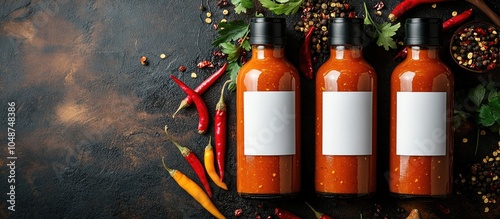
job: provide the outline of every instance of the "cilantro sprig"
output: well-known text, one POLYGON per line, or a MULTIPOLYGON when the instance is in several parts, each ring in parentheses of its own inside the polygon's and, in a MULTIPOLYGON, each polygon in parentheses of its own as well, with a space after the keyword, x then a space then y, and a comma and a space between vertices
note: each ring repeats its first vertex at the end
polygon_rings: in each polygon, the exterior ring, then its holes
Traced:
POLYGON ((264 7, 268 9, 272 12, 277 15, 281 15, 283 14, 288 15, 295 14, 299 9, 303 1, 304 0, 259 0, 259 1, 262 5, 264 7))
POLYGON ((219 28, 217 32, 218 36, 212 43, 213 47, 214 46, 220 47, 222 52, 227 55, 228 66, 226 70, 230 76, 231 80, 230 84, 228 85, 228 89, 232 91, 236 89, 236 78, 240 69, 242 65, 241 58, 243 51, 250 51, 251 47, 247 38, 250 31, 250 25, 246 23, 241 20, 235 20, 230 22, 224 22, 219 24, 219 28))
POLYGON ((377 38, 376 44, 379 46, 383 46, 387 52, 390 48, 394 49, 396 48, 396 44, 394 40, 392 38, 396 33, 396 31, 401 27, 400 23, 397 23, 393 25, 392 24, 387 22, 379 23, 375 22, 371 17, 369 12, 366 6, 366 3, 363 3, 365 12, 365 16, 364 23, 366 25, 371 25, 375 28, 375 32, 372 36, 373 39, 377 38))

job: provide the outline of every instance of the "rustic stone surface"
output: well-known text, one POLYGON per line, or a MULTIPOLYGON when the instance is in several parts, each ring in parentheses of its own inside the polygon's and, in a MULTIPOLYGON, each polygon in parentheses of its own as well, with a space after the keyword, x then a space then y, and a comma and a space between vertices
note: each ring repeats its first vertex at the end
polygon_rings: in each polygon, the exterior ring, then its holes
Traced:
MULTIPOLYGON (((0 162, 2 179, 0 183, 0 218, 211 218, 208 214, 175 183, 161 165, 162 156, 171 168, 179 169, 198 183, 195 174, 163 133, 163 126, 168 124, 175 139, 182 144, 189 147, 201 158, 209 136, 196 134, 197 114, 194 106, 179 113, 175 119, 170 118, 184 95, 168 77, 172 73, 194 88, 215 69, 196 69, 196 63, 206 59, 213 59, 211 41, 217 36, 212 26, 204 23, 204 14, 198 10, 200 2, 211 12, 213 21, 223 19, 222 10, 216 6, 216 1, 183 1, 179 0, 159 1, 69 1, 11 0, 0 3, 0 111, 2 148, 0 162), (16 106, 16 194, 16 212, 8 211, 6 202, 9 184, 5 176, 9 174, 7 155, 7 102, 15 102, 16 106), (142 66, 139 60, 141 56, 148 56, 149 66, 142 66), (187 66, 186 74, 178 71, 179 65, 187 66), (194 79, 190 77, 190 72, 196 72, 198 77, 194 79), (158 56, 163 53, 168 57, 163 60, 158 56)), ((386 51, 372 44, 365 48, 366 59, 377 69, 379 84, 379 158, 378 193, 374 198, 358 201, 328 200, 315 198, 312 192, 313 167, 314 87, 312 81, 303 81, 303 193, 299 199, 277 202, 246 200, 238 197, 235 190, 235 93, 227 93, 228 113, 228 146, 226 183, 231 190, 223 191, 212 184, 214 202, 226 216, 232 216, 235 209, 242 208, 245 218, 251 218, 259 211, 263 217, 272 214, 274 207, 282 207, 306 218, 312 218, 313 214, 302 202, 307 200, 321 211, 339 218, 359 218, 360 213, 372 218, 377 209, 376 204, 381 204, 381 217, 387 214, 391 218, 405 218, 411 209, 418 208, 424 218, 455 217, 491 217, 500 212, 497 206, 490 207, 490 213, 484 214, 482 205, 473 204, 468 197, 455 195, 448 199, 433 201, 396 200, 387 196, 387 185, 384 173, 388 167, 389 75, 396 64, 392 59, 397 51, 386 51), (452 213, 445 215, 435 207, 439 204, 449 207, 452 213), (407 212, 397 212, 398 206, 407 212)), ((453 10, 462 11, 471 6, 464 2, 438 4, 436 9, 421 5, 404 16, 437 16, 445 19, 450 17, 453 10)), ((302 38, 291 29, 298 16, 293 16, 289 18, 290 35, 287 53, 290 60, 297 64, 298 44, 302 38)), ((474 75, 454 68, 458 86, 467 87, 487 79, 488 75, 474 75)), ((212 116, 224 80, 221 79, 203 95, 212 116)), ((463 154, 469 151, 458 149, 461 160, 456 160, 457 166, 473 159, 463 154)), ((487 3, 500 14, 500 3, 491 0, 487 3)), ((387 1, 384 13, 388 14, 397 2, 387 1)), ((358 13, 363 14, 361 4, 356 1, 355 6, 358 13)), ((473 19, 485 19, 484 15, 476 11, 473 19)), ((246 18, 252 15, 239 16, 231 12, 229 18, 246 18)), ((499 73, 490 77, 498 81, 499 73)), ((451 58, 442 57, 451 65, 451 58)))

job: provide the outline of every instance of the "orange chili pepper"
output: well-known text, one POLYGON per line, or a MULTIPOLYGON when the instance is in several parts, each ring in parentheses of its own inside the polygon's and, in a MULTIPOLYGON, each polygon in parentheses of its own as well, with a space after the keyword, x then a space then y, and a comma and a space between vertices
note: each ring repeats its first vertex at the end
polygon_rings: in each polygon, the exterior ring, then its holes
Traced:
POLYGON ((178 184, 182 188, 187 192, 199 203, 209 212, 214 216, 219 219, 224 219, 226 218, 215 206, 207 195, 200 186, 199 187, 196 183, 181 172, 177 170, 168 168, 165 163, 162 157, 162 162, 164 167, 178 184))
POLYGON ((221 180, 215 170, 214 163, 214 156, 213 147, 211 144, 211 137, 208 144, 205 148, 204 155, 204 165, 207 172, 209 176, 216 185, 221 188, 225 190, 228 190, 227 185, 223 182, 221 180))

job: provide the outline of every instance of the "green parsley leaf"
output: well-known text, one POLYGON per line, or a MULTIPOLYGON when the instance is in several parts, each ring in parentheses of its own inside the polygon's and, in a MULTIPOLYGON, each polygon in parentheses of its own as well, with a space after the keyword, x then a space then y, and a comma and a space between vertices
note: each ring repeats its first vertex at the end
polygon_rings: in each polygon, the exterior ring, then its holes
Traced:
POLYGON ((233 43, 229 42, 225 42, 220 44, 221 50, 224 53, 228 55, 227 60, 230 62, 235 61, 239 58, 240 54, 240 48, 234 45, 233 43))
POLYGON ((489 105, 482 105, 480 109, 479 110, 479 124, 480 124, 486 127, 492 126, 495 122, 495 119, 493 114, 492 109, 489 105))
POLYGON ((371 25, 375 28, 375 32, 372 36, 373 39, 377 38, 376 44, 379 46, 383 46, 386 51, 390 49, 390 48, 394 49, 396 48, 396 44, 394 40, 392 38, 396 33, 396 31, 400 28, 401 24, 399 23, 393 24, 386 22, 384 22, 380 24, 376 22, 372 19, 366 6, 366 3, 364 3, 365 15, 364 24, 367 25, 371 25))
POLYGON ((228 86, 228 88, 231 92, 232 91, 236 90, 236 86, 237 76, 239 71, 241 67, 239 63, 237 62, 229 62, 229 63, 226 70, 228 73, 230 77, 231 81, 228 86))
POLYGON ((486 90, 484 86, 480 84, 480 85, 477 86, 469 91, 469 95, 468 96, 471 101, 475 104, 475 106, 479 107, 485 96, 486 92, 486 90))
POLYGON ((268 9, 272 12, 277 15, 281 15, 283 14, 288 15, 295 14, 298 10, 302 4, 303 0, 259 0, 259 1, 262 5, 264 7, 268 9))
POLYGON ((212 45, 217 46, 221 44, 221 43, 228 42, 232 40, 236 41, 237 40, 244 37, 249 34, 249 29, 250 25, 249 24, 245 24, 242 20, 233 20, 235 21, 227 22, 223 22, 219 23, 219 28, 217 32, 219 36, 212 42, 212 45))
POLYGON ((231 2, 235 7, 235 11, 237 14, 246 13, 248 8, 249 9, 250 9, 254 7, 254 3, 253 0, 231 0, 231 2))

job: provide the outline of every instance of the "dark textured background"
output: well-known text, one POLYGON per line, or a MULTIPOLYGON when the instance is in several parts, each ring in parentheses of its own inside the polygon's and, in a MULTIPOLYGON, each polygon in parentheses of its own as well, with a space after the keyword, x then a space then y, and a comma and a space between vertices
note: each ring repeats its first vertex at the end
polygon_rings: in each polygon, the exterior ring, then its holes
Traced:
MULTIPOLYGON (((168 142, 162 128, 167 123, 175 140, 189 147, 201 158, 209 136, 196 134, 197 113, 194 107, 183 111, 174 119, 170 118, 184 95, 168 77, 172 73, 194 87, 211 74, 213 69, 198 70, 195 65, 201 60, 213 59, 211 41, 217 36, 212 26, 204 23, 205 13, 198 10, 202 3, 214 16, 215 21, 222 19, 222 10, 216 6, 217 1, 187 1, 175 0, 127 1, 63 0, 51 1, 5 0, 0 3, 0 127, 0 175, 0 218, 211 218, 209 214, 180 188, 161 166, 161 157, 164 156, 169 166, 179 170, 198 182, 195 175, 174 146, 168 142), (7 104, 10 100, 16 103, 16 212, 7 211, 7 194, 7 104), (149 58, 150 66, 140 66, 139 59, 143 54, 149 58), (179 73, 177 69, 181 64, 187 67, 186 73, 179 73), (190 77, 191 71, 199 75, 195 80, 190 77), (164 61, 158 57, 161 53, 168 55, 164 61)), ((372 218, 379 208, 381 217, 404 218, 412 208, 419 208, 426 218, 493 218, 500 213, 498 205, 489 205, 490 213, 483 213, 484 206, 471 195, 454 195, 448 199, 428 200, 399 200, 387 196, 387 184, 384 175, 388 167, 389 78, 392 70, 398 63, 392 60, 397 50, 386 51, 372 43, 364 49, 366 59, 377 70, 379 86, 378 169, 378 192, 374 198, 352 201, 315 198, 313 190, 314 83, 302 79, 303 163, 303 192, 298 199, 285 201, 252 201, 238 197, 235 190, 235 94, 228 92, 226 98, 229 114, 226 182, 231 190, 223 192, 212 183, 213 201, 226 216, 232 217, 236 208, 243 208, 244 218, 254 218, 255 212, 265 216, 272 214, 274 207, 285 208, 305 218, 314 218, 312 213, 303 202, 308 201, 319 210, 339 218, 372 218), (439 205, 450 208, 451 213, 445 214, 438 209, 439 205), (403 213, 397 212, 397 208, 405 209, 403 213)), ((479 160, 497 146, 498 135, 490 134, 481 138, 481 149, 479 155, 473 156, 475 138, 474 133, 467 144, 462 143, 460 136, 455 146, 455 174, 467 170, 469 164, 479 160)), ((472 6, 463 0, 438 4, 435 10, 429 4, 420 6, 406 13, 402 18, 417 16, 449 18, 454 10, 460 12, 472 6)), ((456 79, 457 90, 474 86, 489 79, 500 81, 497 73, 478 75, 463 71, 452 63, 444 46, 442 58, 453 68, 456 79)), ((302 35, 293 31, 293 24, 299 20, 299 15, 288 16, 289 34, 287 56, 295 65, 302 35)), ((219 96, 224 77, 203 95, 212 115, 219 96)), ((382 22, 398 1, 385 1, 384 17, 373 17, 382 22)), ((495 12, 500 13, 500 3, 495 0, 485 0, 495 12)), ((236 16, 230 6, 230 19, 239 18, 248 21, 253 11, 246 15, 236 16)), ((360 1, 350 1, 360 15, 364 14, 360 1)), ((471 20, 488 20, 482 13, 476 10, 471 20)), ((444 39, 448 39, 452 32, 447 32, 444 39)), ((368 6, 378 1, 368 0, 368 6)), ((397 36, 402 37, 402 27, 397 36)))

